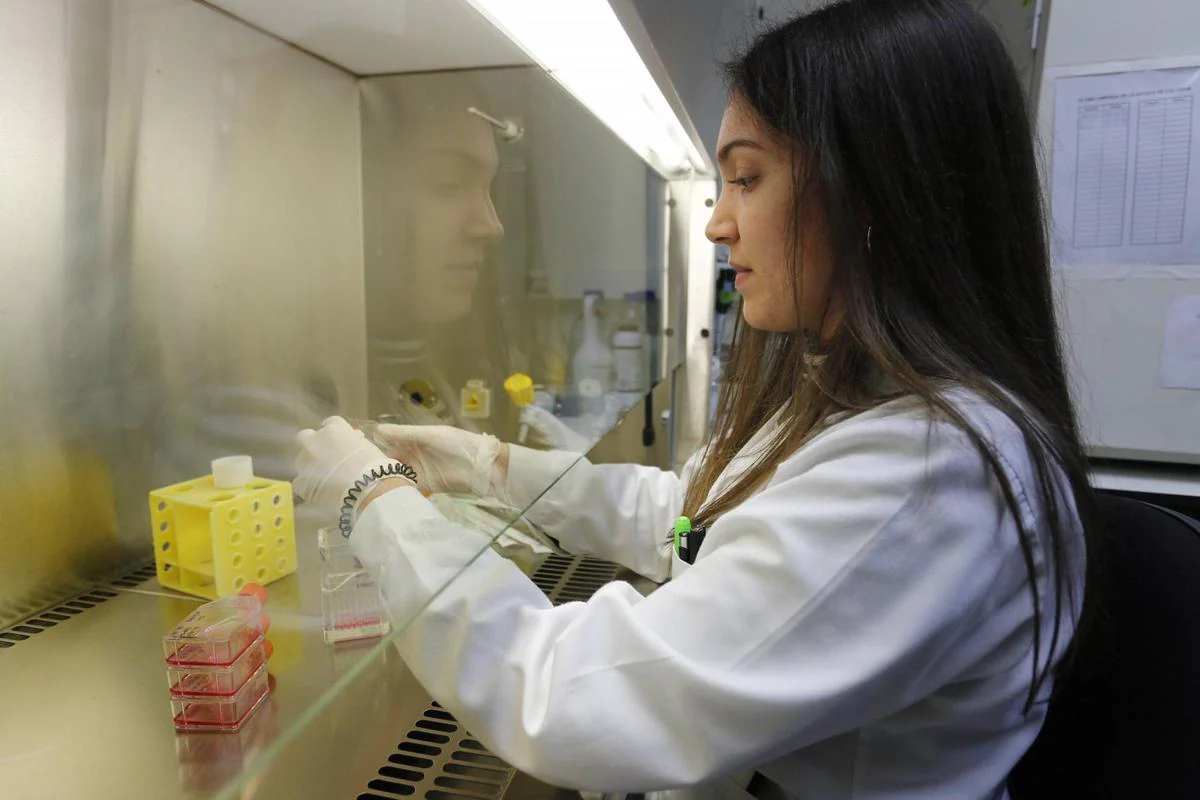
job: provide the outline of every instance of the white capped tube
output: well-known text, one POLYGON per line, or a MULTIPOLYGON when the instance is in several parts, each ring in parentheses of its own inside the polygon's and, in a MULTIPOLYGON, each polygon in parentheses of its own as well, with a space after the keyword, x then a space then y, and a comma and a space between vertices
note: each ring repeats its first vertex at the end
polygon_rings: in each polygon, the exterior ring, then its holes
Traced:
POLYGON ((254 478, 252 457, 247 455, 235 455, 216 459, 211 462, 212 475, 214 487, 218 489, 231 489, 240 488, 251 482, 254 478))

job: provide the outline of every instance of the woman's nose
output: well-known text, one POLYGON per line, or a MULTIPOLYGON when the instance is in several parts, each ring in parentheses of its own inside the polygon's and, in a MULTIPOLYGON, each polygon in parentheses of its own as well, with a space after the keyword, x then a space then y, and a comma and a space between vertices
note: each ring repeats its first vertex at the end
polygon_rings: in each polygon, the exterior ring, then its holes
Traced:
POLYGON ((504 236, 504 227, 500 220, 490 193, 485 192, 472 215, 470 233, 473 238, 487 240, 498 240, 504 236))
POLYGON ((718 200, 709 221, 706 226, 705 233, 708 239, 715 244, 728 245, 736 241, 738 234, 736 222, 728 212, 722 195, 718 200))

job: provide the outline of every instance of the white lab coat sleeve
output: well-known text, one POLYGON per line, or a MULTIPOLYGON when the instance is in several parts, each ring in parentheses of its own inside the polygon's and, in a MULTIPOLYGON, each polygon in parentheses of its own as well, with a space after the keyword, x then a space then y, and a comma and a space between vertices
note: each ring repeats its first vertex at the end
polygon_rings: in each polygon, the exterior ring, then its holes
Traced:
POLYGON ((606 791, 634 791, 691 785, 752 767, 904 708, 952 680, 1000 643, 1033 634, 1031 615, 993 612, 1027 589, 1023 564, 997 486, 964 436, 910 416, 844 424, 824 433, 782 465, 767 487, 714 524, 694 566, 646 598, 621 581, 604 586, 587 602, 553 606, 513 565, 488 550, 464 567, 480 547, 473 535, 431 515, 416 491, 392 492, 373 503, 359 522, 351 542, 365 565, 379 574, 387 604, 402 631, 395 643, 419 681, 479 739, 513 766, 552 784, 606 791), (461 569, 462 574, 434 599, 431 594, 461 569))
POLYGON ((526 516, 571 553, 591 555, 626 566, 641 575, 660 582, 668 577, 670 562, 670 533, 682 507, 683 487, 694 463, 690 460, 681 477, 661 469, 631 464, 596 465, 574 453, 537 451, 511 444, 504 500, 516 508, 527 509, 526 516))

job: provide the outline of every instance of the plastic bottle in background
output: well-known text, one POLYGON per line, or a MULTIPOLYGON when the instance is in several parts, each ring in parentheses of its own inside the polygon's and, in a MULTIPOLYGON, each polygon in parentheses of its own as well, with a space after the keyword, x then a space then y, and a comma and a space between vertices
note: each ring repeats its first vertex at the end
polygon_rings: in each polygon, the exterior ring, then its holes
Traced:
POLYGON ((541 406, 554 413, 561 413, 562 399, 567 395, 568 377, 568 368, 565 353, 560 353, 552 356, 547 360, 544 385, 544 392, 549 398, 548 405, 541 406))
POLYGON ((646 312, 643 292, 625 293, 621 315, 613 339, 616 390, 625 402, 636 402, 648 389, 648 368, 645 329, 646 312))
POLYGON ((491 390, 484 380, 478 379, 467 380, 466 386, 460 391, 460 414, 467 419, 488 419, 491 415, 491 390))
POLYGON ((611 391, 614 362, 613 354, 601 332, 598 306, 604 295, 598 291, 586 291, 583 297, 583 330, 582 339, 572 361, 572 377, 574 391, 579 401, 579 413, 598 417, 605 413, 605 395, 611 391))

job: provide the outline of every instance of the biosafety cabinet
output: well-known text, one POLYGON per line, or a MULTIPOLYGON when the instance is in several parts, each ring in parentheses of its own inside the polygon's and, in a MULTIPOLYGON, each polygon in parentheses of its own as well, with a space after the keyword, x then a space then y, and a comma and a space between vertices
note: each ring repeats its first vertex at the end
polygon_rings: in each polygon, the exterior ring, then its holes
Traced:
MULTIPOLYGON (((535 447, 670 466, 682 363, 692 358, 706 369, 709 349, 701 334, 711 300, 713 255, 702 228, 715 196, 712 167, 628 0, 212 0, 2 0, 0 9, 0 580, 0 794, 15 798, 550 797, 555 791, 513 771, 422 692, 388 644, 407 620, 391 618, 387 636, 329 643, 330 600, 324 579, 340 555, 318 530, 334 522, 286 496, 296 432, 337 414, 368 430, 378 421, 459 426, 535 447), (230 733, 176 732, 163 638, 211 596, 282 575, 268 585, 270 695, 230 733), (213 460, 250 455, 256 483, 222 495, 213 460)), ((579 599, 618 573, 612 565, 563 556, 521 523, 522 511, 445 497, 439 505, 524 569, 555 600, 579 599)), ((220 666, 219 680, 265 682, 257 663, 220 666)))

